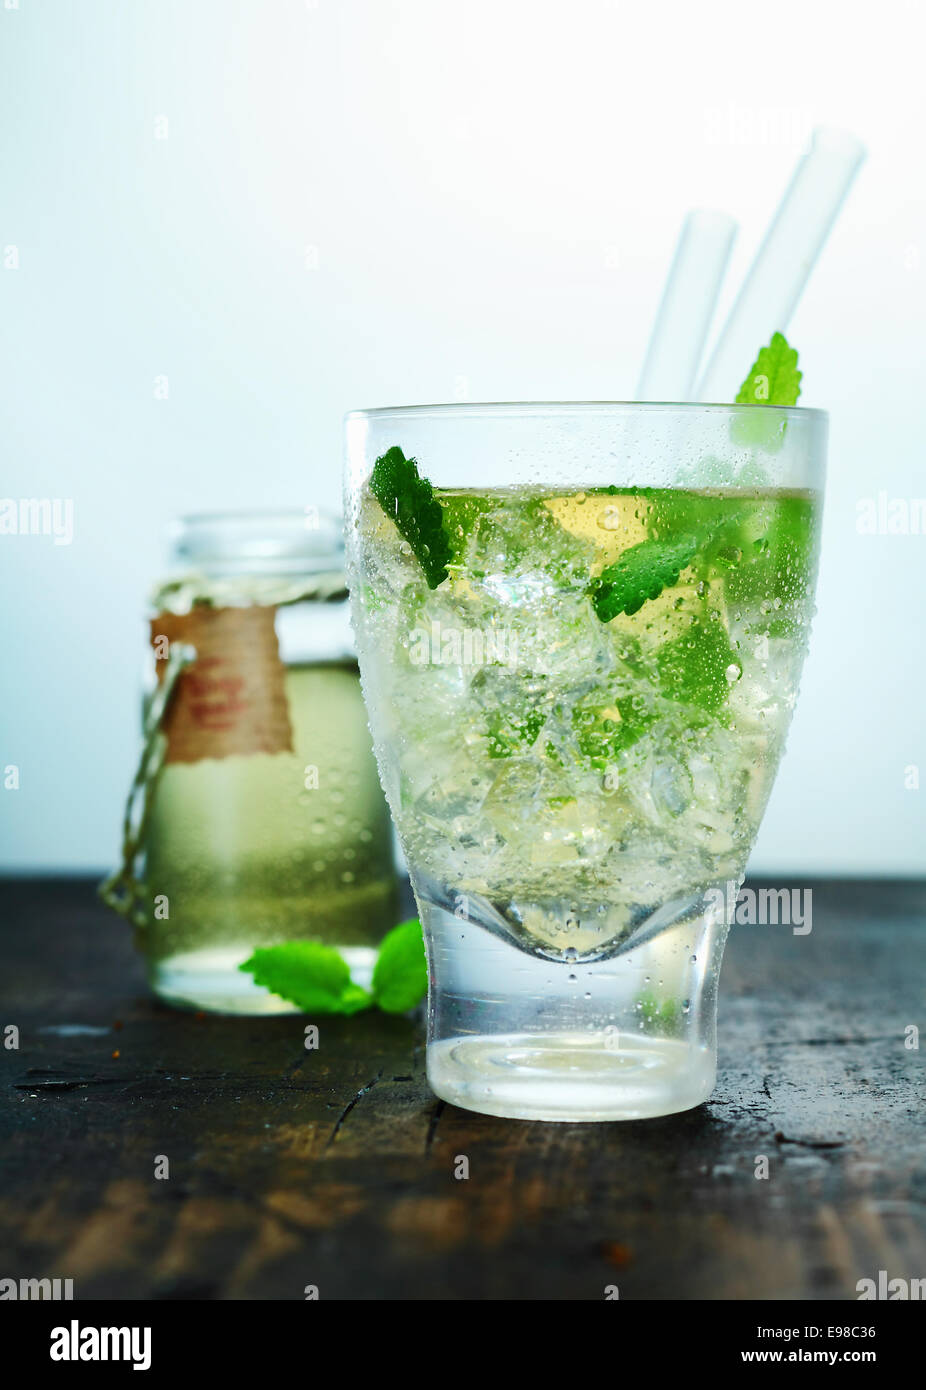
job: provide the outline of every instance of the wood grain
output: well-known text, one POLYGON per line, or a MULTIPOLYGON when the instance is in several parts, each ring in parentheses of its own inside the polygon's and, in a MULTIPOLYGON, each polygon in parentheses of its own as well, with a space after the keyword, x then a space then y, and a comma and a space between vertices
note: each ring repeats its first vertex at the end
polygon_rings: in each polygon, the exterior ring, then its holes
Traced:
POLYGON ((923 1146, 926 1050, 904 1047, 908 1024, 926 1033, 926 887, 913 884, 814 883, 812 934, 801 937, 782 927, 738 927, 728 950, 721 990, 719 1083, 710 1103, 684 1115, 626 1125, 545 1125, 476 1116, 438 1102, 426 1087, 421 1024, 373 1014, 321 1021, 321 1049, 305 1052, 302 1018, 228 1019, 169 1012, 150 999, 128 930, 97 904, 86 880, 4 883, 0 1026, 18 1025, 21 1046, 2 1050, 3 1179, 0 1195, 3 1276, 74 1278, 76 1298, 301 1299, 310 1284, 326 1299, 598 1299, 615 1283, 622 1299, 854 1298, 860 1277, 926 1277, 926 1160, 923 1146), (155 1179, 157 1156, 169 1159, 169 1180, 155 1179), (469 1159, 469 1179, 454 1177, 459 1156, 469 1159), (769 1180, 754 1176, 761 1155, 768 1157, 769 1180))

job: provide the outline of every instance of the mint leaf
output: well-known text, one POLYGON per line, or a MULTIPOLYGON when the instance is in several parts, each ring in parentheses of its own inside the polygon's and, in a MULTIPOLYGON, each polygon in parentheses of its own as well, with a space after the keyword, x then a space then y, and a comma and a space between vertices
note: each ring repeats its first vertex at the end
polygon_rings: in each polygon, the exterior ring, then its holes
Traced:
POLYGON ((240 970, 251 973, 256 983, 296 1005, 305 1013, 353 1014, 368 1007, 372 1001, 369 993, 351 981, 348 965, 337 951, 319 943, 308 941, 293 941, 271 947, 255 949, 251 957, 239 966, 240 970))
POLYGON ((708 713, 716 713, 728 697, 730 686, 726 673, 730 666, 739 666, 722 621, 698 617, 684 635, 666 642, 656 652, 656 662, 661 692, 666 698, 688 705, 693 705, 708 713))
POLYGON ((545 712, 536 710, 525 710, 521 716, 494 715, 488 724, 488 756, 493 759, 508 758, 532 746, 545 722, 545 712))
POLYGON ((422 931, 419 921, 416 917, 397 926, 386 935, 381 944, 372 979, 373 998, 381 1009, 390 1013, 402 1013, 414 1007, 427 994, 428 978, 422 931))
POLYGON ((434 499, 432 486, 427 479, 419 476, 416 460, 406 458, 399 446, 394 446, 376 460, 369 482, 370 489, 384 511, 394 522, 400 533, 411 547, 424 572, 429 588, 436 589, 448 576, 447 565, 452 559, 452 548, 443 524, 443 512, 440 502, 434 499))
POLYGON ((640 740, 654 720, 655 715, 639 713, 633 703, 633 697, 626 696, 615 699, 613 710, 579 703, 572 709, 572 725, 578 749, 591 766, 599 770, 605 770, 614 764, 621 754, 640 740), (620 718, 614 717, 614 710, 620 718))
POLYGON ((601 621, 608 622, 620 613, 632 616, 649 600, 657 598, 662 591, 678 582, 681 571, 689 565, 699 548, 699 539, 693 535, 683 535, 672 540, 648 540, 628 549, 591 584, 590 592, 595 612, 601 621))
POLYGON ((767 347, 760 349, 758 356, 735 398, 737 404, 755 404, 788 407, 795 406, 800 395, 802 374, 797 368, 798 352, 791 348, 783 334, 776 331, 767 347))
POLYGON ((669 998, 660 1000, 652 991, 644 990, 636 999, 636 1006, 640 1013, 645 1028, 670 1036, 681 1031, 683 1005, 679 1001, 669 998))
POLYGON ((506 758, 524 752, 534 744, 547 719, 548 709, 542 684, 544 677, 540 676, 534 681, 523 681, 524 690, 520 700, 515 697, 500 701, 497 709, 490 712, 488 723, 488 756, 493 759, 506 758))
POLYGON ((373 974, 372 993, 353 983, 347 963, 335 949, 315 942, 295 941, 258 949, 238 968, 252 974, 256 983, 297 1005, 304 1013, 353 1014, 374 1004, 386 1012, 401 1013, 413 1008, 427 993, 428 978, 422 933, 418 919, 412 919, 391 930, 382 941, 373 974))
POLYGON ((776 637, 792 635, 800 622, 815 570, 815 549, 817 533, 813 503, 805 497, 789 497, 753 504, 753 510, 745 520, 737 542, 743 558, 725 577, 725 591, 728 602, 751 605, 754 610, 769 599, 777 603, 771 612, 754 614, 748 630, 776 637))

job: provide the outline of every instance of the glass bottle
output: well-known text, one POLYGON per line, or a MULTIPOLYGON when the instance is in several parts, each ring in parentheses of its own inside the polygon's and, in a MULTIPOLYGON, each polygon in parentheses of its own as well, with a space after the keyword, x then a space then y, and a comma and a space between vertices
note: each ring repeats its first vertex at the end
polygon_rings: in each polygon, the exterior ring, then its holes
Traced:
POLYGON ((154 593, 151 640, 157 686, 162 691, 171 651, 180 646, 187 658, 161 721, 163 760, 151 787, 140 835, 143 889, 138 934, 154 992, 173 1005, 233 1013, 289 1012, 292 1007, 254 983, 239 967, 257 947, 307 939, 335 946, 347 960, 356 983, 368 984, 378 941, 396 923, 397 893, 391 825, 377 776, 348 617, 340 525, 311 508, 305 512, 187 516, 173 526, 172 574, 154 593))

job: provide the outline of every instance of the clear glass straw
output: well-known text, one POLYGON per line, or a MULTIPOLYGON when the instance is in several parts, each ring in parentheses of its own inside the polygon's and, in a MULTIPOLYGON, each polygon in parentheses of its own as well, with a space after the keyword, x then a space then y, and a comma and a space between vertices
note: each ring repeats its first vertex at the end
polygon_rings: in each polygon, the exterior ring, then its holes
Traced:
POLYGON ((809 148, 802 158, 738 296, 698 388, 698 400, 716 402, 731 401, 760 349, 776 331, 785 332, 805 285, 865 154, 864 146, 851 133, 829 128, 816 128, 809 148))
POLYGON ((737 228, 736 221, 725 213, 709 210, 694 210, 686 217, 654 326, 636 395, 639 401, 686 401, 691 400, 705 342, 737 228))

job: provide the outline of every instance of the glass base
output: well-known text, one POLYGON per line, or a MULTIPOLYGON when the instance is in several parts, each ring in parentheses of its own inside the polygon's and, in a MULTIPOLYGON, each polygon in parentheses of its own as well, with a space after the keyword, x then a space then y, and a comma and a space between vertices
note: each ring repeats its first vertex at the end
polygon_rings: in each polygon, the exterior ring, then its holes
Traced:
POLYGON ((716 989, 727 926, 716 899, 699 894, 686 901, 662 906, 650 916, 652 935, 644 931, 612 955, 591 960, 543 957, 419 895, 430 969, 427 1075, 432 1088, 441 1099, 471 1110, 511 1118, 554 1121, 603 1121, 651 1118, 688 1110, 709 1098, 716 1076, 716 989))
POLYGON ((708 1099, 715 1081, 715 1064, 709 1048, 695 1049, 677 1040, 611 1035, 604 1041, 588 1034, 566 1032, 543 1035, 517 1034, 450 1040, 434 1044, 428 1049, 427 1071, 429 1083, 439 1097, 458 1106, 483 1113, 530 1120, 588 1122, 651 1118, 690 1109, 708 1099))
MULTIPOLYGON (((251 974, 240 971, 239 966, 252 955, 253 947, 209 947, 182 953, 149 964, 149 982, 154 993, 171 1007, 229 1015, 265 1016, 301 1013, 298 1007, 256 984, 251 974)), ((369 988, 377 952, 373 947, 341 947, 334 943, 326 943, 334 946, 348 963, 354 983, 369 988)))

